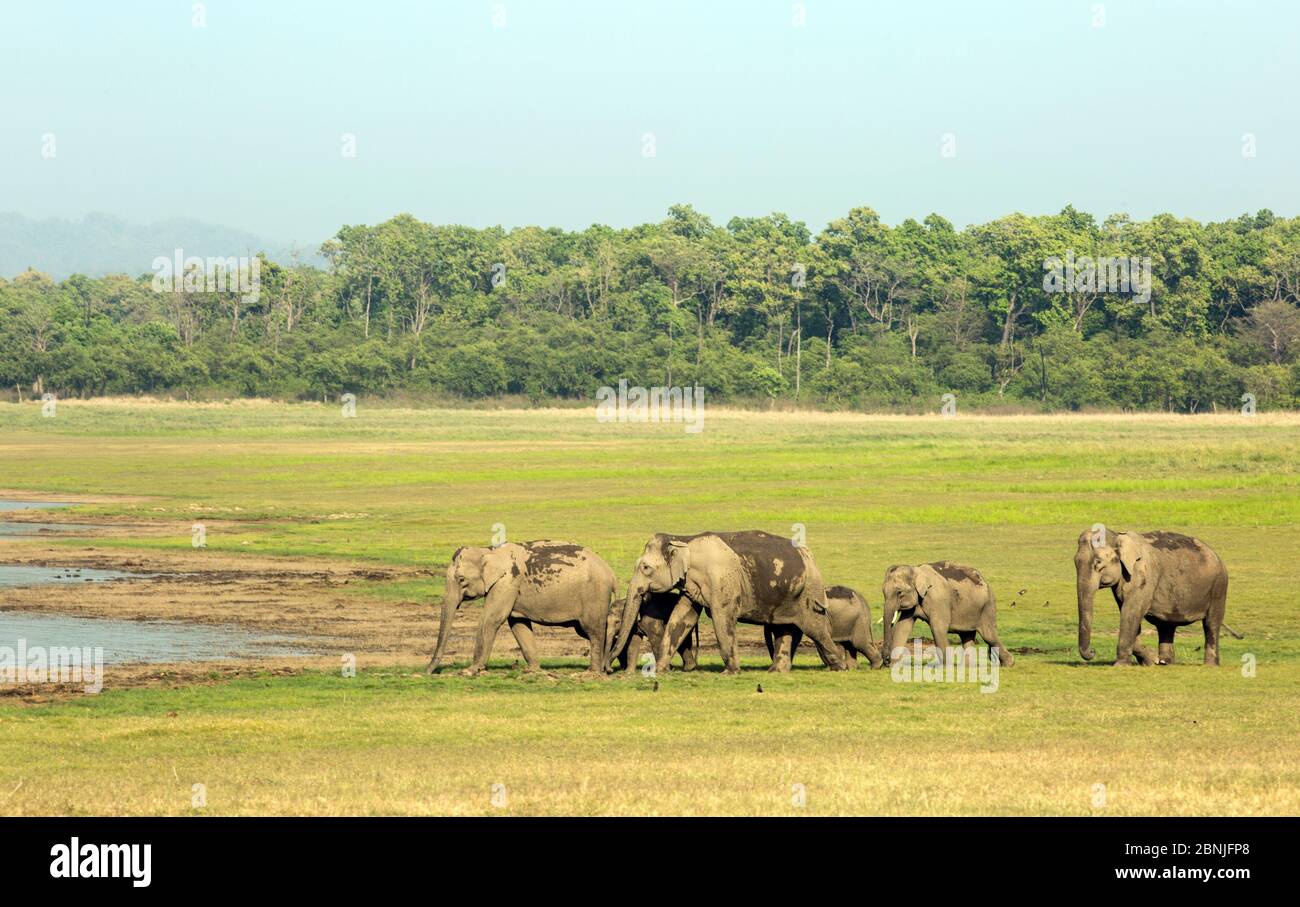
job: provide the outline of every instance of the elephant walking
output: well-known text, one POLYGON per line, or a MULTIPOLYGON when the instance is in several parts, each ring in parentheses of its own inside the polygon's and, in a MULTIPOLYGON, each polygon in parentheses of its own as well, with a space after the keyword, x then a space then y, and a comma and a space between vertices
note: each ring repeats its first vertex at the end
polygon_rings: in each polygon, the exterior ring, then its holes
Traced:
POLYGON ((1121 613, 1115 665, 1128 665, 1134 656, 1142 666, 1155 663, 1139 641, 1141 623, 1144 619, 1156 627, 1159 640, 1158 663, 1173 664, 1175 628, 1199 621, 1204 625, 1204 664, 1219 665, 1218 640, 1226 609, 1228 574, 1219 556, 1199 539, 1171 532, 1113 532, 1099 525, 1080 535, 1075 556, 1078 610, 1078 651, 1086 661, 1096 657, 1090 641, 1094 597, 1099 588, 1110 588, 1121 613))
MULTIPOLYGON (((831 636, 822 577, 810 552, 785 538, 757 530, 689 535, 655 534, 646 544, 629 586, 618 636, 606 656, 622 649, 646 595, 679 590, 682 596, 673 609, 657 655, 656 671, 667 671, 671 654, 686 634, 694 628, 703 609, 710 612, 727 674, 739 672, 735 630, 738 622, 779 626, 782 637, 788 637, 793 628, 801 630, 819 647, 832 670, 846 667, 831 636)), ((781 653, 771 670, 789 671, 789 654, 781 653)))
MULTIPOLYGON (((867 658, 872 668, 882 667, 883 661, 880 649, 874 642, 870 607, 864 597, 852 588, 837 585, 826 588, 827 610, 831 625, 831 634, 847 664, 851 668, 857 668, 857 656, 861 654, 867 658)), ((777 636, 771 627, 764 627, 764 636, 769 654, 775 663, 777 659, 776 642, 777 636)), ((802 633, 796 629, 791 633, 788 656, 792 659, 802 637, 802 633)))
POLYGON ((544 540, 519 543, 507 543, 493 548, 463 547, 455 552, 446 571, 446 587, 436 650, 427 669, 432 674, 439 669, 455 614, 465 600, 485 598, 483 615, 476 638, 473 662, 463 673, 471 677, 484 669, 502 622, 508 622, 530 671, 540 670, 531 624, 571 626, 589 643, 591 671, 604 673, 607 619, 616 583, 615 575, 606 562, 588 548, 567 542, 544 540))
MULTIPOLYGON (((621 668, 628 673, 635 669, 643 646, 656 657, 673 609, 682 596, 676 593, 651 594, 643 600, 636 623, 623 648, 614 654, 621 668)), ((675 651, 681 656, 684 671, 694 671, 698 664, 698 623, 693 632, 686 634, 675 651)), ((619 603, 611 603, 611 615, 610 626, 607 630, 607 638, 614 639, 617 635, 617 622, 623 606, 619 603)))
POLYGON ((882 642, 886 658, 892 661, 893 653, 908 639, 916 619, 920 618, 930 625, 935 644, 946 661, 949 655, 948 633, 957 633, 964 649, 973 647, 976 633, 995 651, 1002 666, 1009 667, 1014 664, 1013 656, 1000 640, 996 629, 996 607, 994 594, 978 570, 946 561, 915 566, 892 566, 887 570, 882 588, 884 602, 882 642))

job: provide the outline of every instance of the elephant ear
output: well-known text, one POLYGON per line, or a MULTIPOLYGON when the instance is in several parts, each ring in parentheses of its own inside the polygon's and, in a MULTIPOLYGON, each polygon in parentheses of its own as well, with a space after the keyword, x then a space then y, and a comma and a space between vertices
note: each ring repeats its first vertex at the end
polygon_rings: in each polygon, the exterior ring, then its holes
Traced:
POLYGON ((927 565, 916 567, 914 574, 914 585, 919 597, 923 599, 928 595, 931 590, 937 583, 939 578, 934 570, 927 565))
POLYGON ((486 554, 483 563, 483 577, 485 594, 519 562, 517 546, 507 544, 493 549, 486 554))
POLYGON ((1137 568, 1145 553, 1143 544, 1130 533, 1125 532, 1118 535, 1116 544, 1118 555, 1125 572, 1131 577, 1136 575, 1137 568))
POLYGON ((668 548, 668 562, 672 584, 675 586, 682 581, 689 569, 690 563, 688 543, 675 540, 670 540, 668 548))

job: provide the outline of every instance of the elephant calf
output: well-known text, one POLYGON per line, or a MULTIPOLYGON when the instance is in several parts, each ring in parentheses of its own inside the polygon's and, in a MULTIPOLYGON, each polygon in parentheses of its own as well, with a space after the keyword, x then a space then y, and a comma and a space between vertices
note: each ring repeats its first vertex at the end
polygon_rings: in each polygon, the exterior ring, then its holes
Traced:
POLYGON ((895 649, 908 639, 917 617, 930 625, 935 644, 946 661, 949 654, 948 632, 956 632, 964 647, 972 647, 977 631, 988 646, 996 652, 1001 666, 1010 667, 1014 662, 1013 656, 999 640, 996 627, 995 595, 976 569, 944 561, 915 566, 891 566, 886 573, 882 589, 884 597, 883 630, 882 638, 886 657, 892 659, 895 649))
MULTIPOLYGON (((864 597, 854 589, 839 585, 826 588, 827 613, 830 619, 832 639, 839 645, 840 651, 850 668, 857 668, 857 657, 860 653, 866 657, 873 668, 881 668, 883 661, 880 649, 874 642, 870 607, 864 597)), ((775 634, 771 627, 764 627, 764 638, 770 655, 775 663, 778 657, 775 634)), ((789 655, 791 659, 801 640, 802 632, 796 628, 790 638, 789 655)))
POLYGON ((1110 588, 1120 609, 1121 618, 1115 665, 1128 665, 1134 656, 1141 665, 1150 665, 1154 661, 1141 645, 1138 637, 1143 619, 1155 625, 1159 638, 1158 663, 1173 663, 1175 628, 1198 621, 1204 625, 1204 664, 1219 665, 1218 637, 1225 616, 1228 574, 1220 557, 1200 540, 1173 532, 1113 532, 1100 525, 1080 535, 1075 555, 1078 605, 1078 643, 1081 656, 1090 661, 1095 655, 1091 645, 1091 624, 1094 595, 1101 588, 1110 588))
POLYGON ((484 669, 496 635, 502 623, 508 621, 530 671, 540 670, 534 646, 532 623, 573 627, 590 644, 590 671, 604 673, 607 620, 616 583, 615 575, 606 562, 589 549, 569 542, 544 540, 519 543, 506 543, 492 548, 462 547, 455 552, 446 571, 446 588, 436 650, 427 669, 430 674, 438 671, 454 618, 463 601, 485 597, 483 616, 477 633, 473 662, 463 673, 471 677, 484 669))
MULTIPOLYGON (((682 596, 674 593, 661 594, 651 594, 642 601, 636 624, 621 651, 614 653, 621 668, 628 672, 635 670, 644 643, 648 652, 657 657, 671 612, 682 596)), ((694 671, 698 664, 698 623, 693 633, 688 633, 676 649, 682 660, 684 671, 694 671)), ((607 637, 612 640, 619 636, 617 623, 621 610, 621 603, 612 604, 607 637)))

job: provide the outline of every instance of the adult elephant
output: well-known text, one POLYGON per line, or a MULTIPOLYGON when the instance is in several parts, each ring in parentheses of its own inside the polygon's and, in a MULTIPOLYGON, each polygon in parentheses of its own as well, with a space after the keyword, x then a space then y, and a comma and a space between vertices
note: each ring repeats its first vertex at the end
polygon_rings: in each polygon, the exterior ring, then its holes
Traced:
POLYGON ((935 644, 941 656, 948 658, 948 632, 956 633, 965 649, 973 646, 976 633, 996 652, 1001 666, 1010 667, 1014 664, 1014 657, 1001 642, 997 633, 995 595, 977 569, 946 561, 914 566, 896 565, 887 570, 882 588, 884 598, 882 639, 885 656, 891 660, 895 649, 906 641, 917 618, 922 619, 930 625, 935 644), (894 625, 895 614, 900 618, 894 625))
MULTIPOLYGON (((642 602, 636 622, 625 646, 614 654, 621 668, 628 673, 636 668, 643 646, 656 657, 660 647, 672 610, 682 597, 678 592, 663 594, 649 594, 642 602)), ((681 656, 684 671, 694 671, 698 664, 698 623, 693 633, 687 633, 675 651, 681 656)), ((607 638, 614 639, 618 631, 617 623, 622 612, 622 601, 611 602, 611 617, 610 626, 607 630, 607 638)))
MULTIPOLYGON (((832 639, 838 644, 840 653, 850 668, 857 668, 857 655, 864 655, 874 669, 883 665, 880 649, 874 642, 870 606, 862 595, 850 587, 837 585, 826 588, 827 613, 830 620, 832 639)), ((764 635, 769 654, 775 663, 777 656, 776 646, 777 636, 772 627, 764 627, 764 635)), ((789 655, 792 659, 803 634, 796 629, 790 639, 789 655)))
MULTIPOLYGON (((822 577, 810 552, 785 538, 760 531, 708 532, 688 536, 657 533, 647 542, 630 583, 618 635, 609 652, 621 651, 646 595, 679 590, 681 598, 674 607, 657 655, 656 672, 667 671, 672 651, 695 626, 703 609, 710 613, 727 675, 739 672, 735 627, 740 622, 775 626, 784 639, 796 628, 813 640, 832 669, 846 668, 831 636, 822 577)), ((770 670, 789 671, 791 659, 783 653, 770 670)))
POLYGON ((1204 628, 1204 664, 1219 665, 1218 639, 1226 608, 1228 573, 1219 556, 1207 545, 1193 537, 1170 532, 1113 532, 1100 525, 1080 535, 1075 555, 1078 613, 1078 651, 1086 661, 1096 657, 1091 642, 1092 613, 1095 595, 1100 588, 1110 588, 1121 613, 1115 665, 1128 665, 1134 656, 1142 666, 1156 663, 1138 640, 1143 619, 1156 626, 1159 641, 1158 660, 1161 664, 1173 663, 1175 628, 1201 620, 1204 628))
POLYGON ((474 659, 462 673, 471 677, 484 670, 500 625, 508 621, 530 671, 540 670, 531 624, 571 626, 589 643, 591 671, 604 673, 607 619, 616 583, 615 575, 607 563, 588 548, 564 541, 541 540, 519 543, 506 543, 492 548, 463 547, 456 550, 446 571, 446 586, 437 646, 427 670, 433 674, 439 669, 456 612, 466 600, 485 598, 483 613, 476 637, 474 659))

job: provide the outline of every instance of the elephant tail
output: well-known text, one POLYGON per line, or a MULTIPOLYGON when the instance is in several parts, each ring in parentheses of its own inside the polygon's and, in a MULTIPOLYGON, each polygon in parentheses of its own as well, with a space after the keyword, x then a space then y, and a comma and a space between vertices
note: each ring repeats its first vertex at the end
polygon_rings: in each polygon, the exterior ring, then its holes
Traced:
POLYGON ((1221 624, 1221 628, 1225 630, 1233 636, 1234 638, 1239 640, 1244 639, 1244 635, 1237 632, 1225 623, 1221 624))

